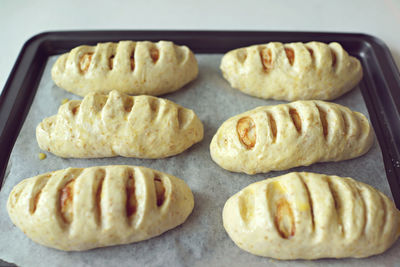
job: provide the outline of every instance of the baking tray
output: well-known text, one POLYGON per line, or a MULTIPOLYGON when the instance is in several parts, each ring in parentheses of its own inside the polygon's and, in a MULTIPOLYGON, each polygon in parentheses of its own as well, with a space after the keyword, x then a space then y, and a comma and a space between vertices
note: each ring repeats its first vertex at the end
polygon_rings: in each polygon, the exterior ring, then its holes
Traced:
POLYGON ((25 43, 19 55, 3 90, 0 100, 0 161, 0 184, 2 185, 9 157, 16 139, 24 121, 36 92, 40 79, 48 58, 53 55, 63 53, 79 45, 84 44, 94 45, 99 42, 126 40, 148 40, 153 41, 168 40, 189 46, 196 53, 224 53, 235 48, 272 41, 289 42, 305 42, 309 41, 338 42, 352 55, 357 57, 361 61, 364 71, 364 76, 359 85, 373 125, 382 153, 387 178, 397 207, 400 208, 400 138, 395 138, 400 136, 400 75, 387 46, 379 39, 370 35, 361 34, 315 32, 276 32, 242 31, 66 31, 64 32, 47 32, 36 35, 25 43))
POLYGON ((304 42, 312 40, 326 42, 336 41, 341 43, 350 54, 357 57, 361 60, 364 70, 364 77, 359 86, 380 146, 387 179, 394 199, 398 208, 400 199, 399 176, 399 141, 395 138, 399 133, 400 128, 399 103, 399 89, 400 81, 399 74, 387 47, 379 40, 371 36, 360 34, 327 33, 287 32, 264 32, 168 31, 89 31, 85 32, 50 32, 37 35, 30 39, 24 46, 11 73, 0 98, 0 146, 2 150, 0 165, 0 179, 3 181, 9 156, 34 98, 45 67, 50 57, 67 51, 76 46, 83 44, 94 44, 98 42, 128 40, 148 40, 157 41, 162 39, 189 46, 197 54, 224 53, 229 50, 244 46, 272 41, 290 42, 299 41, 304 42))

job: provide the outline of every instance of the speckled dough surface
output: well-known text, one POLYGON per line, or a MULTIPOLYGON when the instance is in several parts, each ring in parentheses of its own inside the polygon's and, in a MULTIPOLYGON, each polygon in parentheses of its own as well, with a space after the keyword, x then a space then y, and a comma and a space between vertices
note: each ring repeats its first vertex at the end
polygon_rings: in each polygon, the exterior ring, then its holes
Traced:
POLYGON ((224 77, 232 86, 247 94, 261 98, 292 101, 297 100, 333 100, 355 87, 362 77, 362 68, 358 59, 348 55, 341 45, 335 42, 328 44, 318 42, 300 43, 291 43, 283 44, 276 41, 271 43, 246 47, 233 50, 224 55, 220 67, 224 77))
POLYGON ((299 166, 307 166, 316 162, 339 161, 354 158, 362 155, 368 151, 372 145, 374 138, 373 130, 367 118, 360 113, 352 111, 346 107, 337 104, 321 101, 298 101, 274 106, 262 106, 230 118, 222 124, 214 136, 210 145, 210 152, 213 160, 223 168, 231 171, 252 174, 263 172, 265 173, 274 170, 284 170, 299 166))
POLYGON ((113 90, 108 96, 95 93, 88 94, 83 100, 71 100, 60 107, 57 115, 44 119, 38 126, 36 130, 37 141, 41 149, 51 152, 62 157, 88 158, 109 157, 120 155, 127 157, 150 158, 162 158, 178 154, 203 139, 203 125, 194 112, 165 99, 149 96, 129 96, 113 90))
POLYGON ((384 252, 396 241, 400 233, 400 212, 389 198, 369 185, 347 178, 305 172, 301 173, 291 173, 251 184, 233 196, 226 202, 223 212, 223 221, 225 229, 233 241, 241 248, 253 254, 280 259, 306 259, 356 257, 366 257, 384 252))
POLYGON ((10 218, 24 233, 37 243, 62 250, 86 250, 99 247, 136 242, 156 236, 183 223, 192 211, 194 204, 193 194, 184 181, 173 176, 147 168, 130 166, 105 166, 86 168, 70 168, 48 173, 24 180, 15 186, 8 199, 7 207, 10 218))
POLYGON ((77 95, 84 96, 91 92, 107 93, 114 89, 128 94, 137 95, 143 94, 152 95, 159 95, 178 90, 186 84, 195 79, 198 73, 198 67, 196 59, 191 50, 185 46, 178 46, 168 41, 160 41, 156 43, 145 41, 136 42, 132 41, 121 41, 118 43, 100 43, 95 46, 88 46, 84 45, 74 48, 68 53, 61 55, 52 68, 52 77, 54 82, 60 87, 77 95))

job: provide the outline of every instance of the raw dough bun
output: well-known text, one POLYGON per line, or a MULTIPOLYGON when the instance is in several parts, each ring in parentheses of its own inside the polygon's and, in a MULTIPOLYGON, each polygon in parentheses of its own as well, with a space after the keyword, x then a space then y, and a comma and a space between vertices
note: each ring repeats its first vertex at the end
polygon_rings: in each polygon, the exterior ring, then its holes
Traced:
POLYGON ((277 42, 272 42, 267 44, 251 46, 230 51, 224 55, 220 67, 225 78, 232 86, 247 94, 261 98, 292 101, 297 100, 332 100, 344 94, 356 86, 363 76, 361 64, 358 59, 348 55, 341 45, 335 42, 328 44, 317 42, 284 44, 277 42))
POLYGON ((167 41, 160 41, 156 43, 145 41, 136 42, 132 41, 121 41, 118 43, 100 43, 95 46, 80 46, 73 49, 68 53, 61 55, 52 68, 52 77, 56 85, 68 91, 81 96, 84 96, 91 92, 96 92, 106 94, 113 90, 117 90, 124 93, 135 95, 145 94, 150 95, 159 95, 175 91, 196 78, 198 73, 198 67, 196 59, 191 50, 185 46, 178 46, 171 42, 167 41))
POLYGON ((396 241, 400 233, 400 212, 389 198, 369 185, 351 179, 312 173, 290 173, 285 175, 251 184, 233 196, 226 202, 223 212, 223 223, 227 232, 236 245, 252 254, 279 259, 307 259, 352 257, 359 258, 382 253, 396 241))
POLYGON ((27 236, 37 243, 60 250, 73 251, 87 250, 94 248, 136 242, 154 237, 183 223, 192 211, 194 204, 193 196, 191 191, 184 181, 171 175, 147 168, 130 166, 104 166, 80 169, 76 168, 70 168, 40 175, 32 178, 26 179, 16 185, 10 194, 7 205, 9 215, 14 224, 20 228, 27 236))
POLYGON ((373 143, 374 137, 373 130, 367 118, 360 113, 352 111, 348 108, 337 104, 320 101, 299 101, 291 103, 272 106, 263 106, 232 117, 222 124, 213 138, 210 147, 212 159, 223 168, 231 171, 252 174, 274 170, 284 170, 299 166, 307 166, 316 162, 341 161, 361 156, 369 150, 373 143))
POLYGON ((38 126, 36 130, 37 141, 41 149, 51 152, 60 157, 85 158, 94 158, 118 156, 144 158, 162 158, 178 154, 203 139, 203 125, 194 112, 165 99, 149 96, 129 96, 113 90, 108 96, 95 93, 88 94, 82 101, 74 100, 68 102, 60 107, 57 115, 44 119, 38 126))

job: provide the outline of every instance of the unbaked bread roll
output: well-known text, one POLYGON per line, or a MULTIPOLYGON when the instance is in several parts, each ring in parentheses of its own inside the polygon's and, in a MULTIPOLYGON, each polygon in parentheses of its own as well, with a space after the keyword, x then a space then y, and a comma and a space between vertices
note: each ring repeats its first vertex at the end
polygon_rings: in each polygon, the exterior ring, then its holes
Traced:
POLYGON ((316 162, 339 161, 357 157, 367 152, 372 145, 374 138, 372 127, 365 116, 360 113, 352 111, 348 108, 337 104, 320 101, 299 101, 275 106, 263 106, 232 117, 222 124, 213 138, 210 147, 212 159, 223 168, 231 171, 252 174, 274 170, 284 170, 298 166, 307 166, 316 162))
POLYGON ((61 250, 72 251, 86 250, 99 247, 136 242, 154 237, 183 223, 192 211, 194 204, 193 194, 184 181, 171 175, 147 168, 130 166, 104 166, 87 168, 70 168, 40 175, 32 178, 26 179, 16 185, 10 194, 7 205, 9 215, 14 224, 20 228, 27 236, 37 243, 61 250))
POLYGON ((252 254, 279 259, 308 259, 353 257, 357 258, 366 257, 384 252, 396 241, 400 233, 400 212, 389 198, 369 185, 351 179, 312 173, 291 173, 251 184, 227 200, 223 212, 223 224, 230 237, 239 247, 252 254))
POLYGON ((149 96, 129 96, 113 90, 108 96, 95 93, 88 94, 82 101, 74 100, 68 102, 60 107, 57 115, 44 119, 38 126, 36 130, 37 141, 41 149, 49 151, 60 157, 87 158, 110 157, 118 155, 126 157, 151 158, 162 158, 178 154, 203 139, 203 125, 194 112, 165 99, 149 96))
POLYGON ((333 42, 328 45, 320 42, 298 43, 283 44, 278 42, 272 42, 267 44, 255 45, 230 51, 224 55, 220 67, 225 78, 232 86, 247 94, 261 98, 292 101, 297 100, 332 100, 347 92, 358 84, 362 77, 362 68, 360 62, 345 51, 340 44, 333 42))
POLYGON ((188 47, 184 46, 178 46, 168 41, 160 41, 156 43, 145 41, 136 42, 132 41, 121 41, 118 43, 100 43, 95 46, 80 46, 73 49, 68 53, 61 55, 52 68, 52 77, 57 86, 80 96, 84 96, 91 92, 108 93, 112 90, 117 90, 129 94, 138 95, 142 94, 153 95, 158 95, 176 91, 197 77, 198 71, 198 66, 194 55, 188 47))

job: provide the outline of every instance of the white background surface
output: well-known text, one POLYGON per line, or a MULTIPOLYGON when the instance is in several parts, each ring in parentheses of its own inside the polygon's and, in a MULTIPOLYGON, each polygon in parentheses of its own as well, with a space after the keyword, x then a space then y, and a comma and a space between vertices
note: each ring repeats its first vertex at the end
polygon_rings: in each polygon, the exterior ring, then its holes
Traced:
POLYGON ((1 28, 0 39, 0 90, 2 90, 20 50, 25 42, 32 36, 45 31, 67 30, 118 29, 134 30, 139 29, 226 30, 274 30, 359 32, 373 35, 381 39, 388 45, 398 66, 400 66, 400 0, 341 0, 337 1, 307 0, 300 1, 290 0, 273 1, 251 0, 242 1, 222 0, 210 0, 192 1, 180 0, 158 1, 154 0, 132 1, 92 1, 68 0, 64 1, 44 0, 26 1, 10 0, 0 0, 0 24, 1 28))

